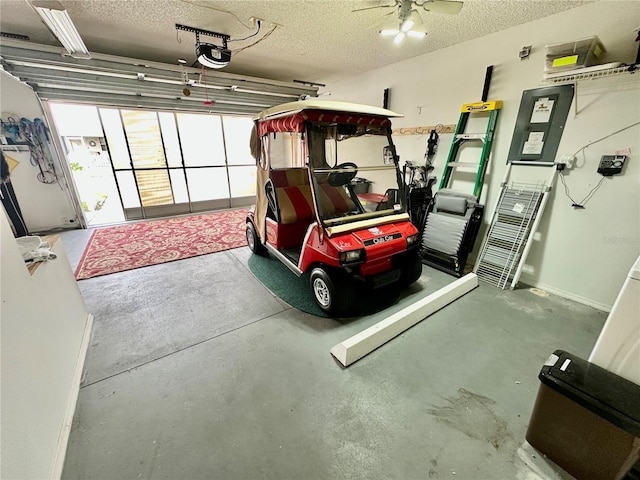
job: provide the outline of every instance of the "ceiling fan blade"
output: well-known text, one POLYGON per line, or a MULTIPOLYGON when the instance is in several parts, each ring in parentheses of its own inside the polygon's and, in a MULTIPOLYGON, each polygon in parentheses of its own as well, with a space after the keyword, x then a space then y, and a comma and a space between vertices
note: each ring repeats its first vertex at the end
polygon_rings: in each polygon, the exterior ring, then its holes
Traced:
POLYGON ((388 17, 394 14, 396 12, 392 11, 388 13, 387 13, 374 22, 370 25, 365 28, 369 29, 378 29, 384 24, 388 17))
POLYGON ((455 15, 459 13, 463 6, 463 1, 436 0, 432 0, 423 4, 423 8, 428 11, 435 13, 440 13, 444 14, 455 15))
POLYGON ((367 7, 356 9, 355 9, 350 12, 356 12, 369 10, 383 8, 389 8, 394 7, 398 4, 397 3, 393 5, 382 5, 367 7))

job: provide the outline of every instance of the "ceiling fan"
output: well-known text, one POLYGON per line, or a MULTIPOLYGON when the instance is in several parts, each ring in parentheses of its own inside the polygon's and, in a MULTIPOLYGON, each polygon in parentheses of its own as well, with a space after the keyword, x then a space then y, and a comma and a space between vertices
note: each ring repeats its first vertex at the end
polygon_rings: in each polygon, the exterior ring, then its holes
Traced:
POLYGON ((463 6, 463 2, 454 0, 395 0, 394 4, 368 7, 353 10, 353 12, 383 8, 395 8, 383 16, 381 20, 392 15, 396 10, 398 18, 398 29, 385 29, 380 31, 381 36, 394 36, 394 43, 398 44, 407 36, 418 38, 425 38, 426 32, 413 29, 423 23, 421 16, 414 6, 423 8, 425 11, 453 15, 458 14, 463 6))

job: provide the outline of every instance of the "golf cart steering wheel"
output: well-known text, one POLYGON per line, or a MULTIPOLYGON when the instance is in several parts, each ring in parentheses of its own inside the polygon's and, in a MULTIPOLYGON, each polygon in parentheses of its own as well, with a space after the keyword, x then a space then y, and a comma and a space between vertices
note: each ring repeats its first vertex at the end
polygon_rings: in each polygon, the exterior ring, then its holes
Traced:
POLYGON ((339 170, 348 169, 353 169, 345 172, 333 172, 329 174, 328 179, 328 183, 332 186, 343 186, 349 183, 356 177, 357 173, 357 164, 350 162, 346 162, 336 166, 335 169, 339 170))

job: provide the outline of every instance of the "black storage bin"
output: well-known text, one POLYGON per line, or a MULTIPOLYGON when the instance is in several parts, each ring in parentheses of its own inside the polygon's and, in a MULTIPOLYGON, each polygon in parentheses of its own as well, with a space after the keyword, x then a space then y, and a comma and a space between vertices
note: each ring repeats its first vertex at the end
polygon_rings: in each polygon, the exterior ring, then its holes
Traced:
POLYGON ((361 194, 368 193, 370 189, 370 186, 372 182, 366 179, 358 177, 355 177, 351 182, 351 186, 356 194, 361 194))
POLYGON ((606 480, 623 479, 638 460, 640 453, 640 386, 562 350, 556 350, 539 373, 541 383, 526 436, 530 444, 572 475, 581 480, 606 480))

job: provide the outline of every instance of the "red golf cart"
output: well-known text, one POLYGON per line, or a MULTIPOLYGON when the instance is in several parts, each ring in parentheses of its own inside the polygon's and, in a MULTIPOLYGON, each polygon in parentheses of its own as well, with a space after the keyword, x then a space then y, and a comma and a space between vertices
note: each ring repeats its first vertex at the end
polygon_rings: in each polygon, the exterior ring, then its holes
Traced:
POLYGON ((409 285, 419 278, 422 268, 419 252, 419 233, 410 221, 404 205, 402 177, 398 167, 398 159, 391 137, 391 117, 402 116, 387 109, 347 103, 315 100, 288 103, 265 110, 256 117, 252 149, 257 165, 256 203, 249 211, 246 230, 248 244, 253 253, 269 252, 299 277, 309 271, 311 291, 320 309, 332 315, 339 315, 353 304, 356 281, 373 290, 393 284, 409 285), (353 189, 355 176, 360 173, 366 176, 374 191, 358 196, 353 189))

